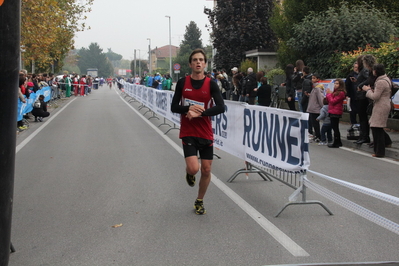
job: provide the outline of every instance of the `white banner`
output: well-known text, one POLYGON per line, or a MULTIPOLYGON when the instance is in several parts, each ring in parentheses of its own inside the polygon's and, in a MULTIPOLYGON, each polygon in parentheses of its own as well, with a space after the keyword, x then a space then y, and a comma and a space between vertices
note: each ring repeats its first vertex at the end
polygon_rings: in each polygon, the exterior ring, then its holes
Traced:
MULTIPOLYGON (((309 151, 308 126, 308 114, 282 109, 272 108, 232 101, 225 101, 226 112, 212 117, 211 116, 214 135, 214 146, 229 153, 230 154, 256 165, 280 170, 290 172, 297 172, 308 169, 310 164, 309 151)), ((180 126, 180 114, 171 113, 171 104, 174 92, 168 91, 158 90, 139 85, 124 83, 125 92, 159 115, 180 126)))

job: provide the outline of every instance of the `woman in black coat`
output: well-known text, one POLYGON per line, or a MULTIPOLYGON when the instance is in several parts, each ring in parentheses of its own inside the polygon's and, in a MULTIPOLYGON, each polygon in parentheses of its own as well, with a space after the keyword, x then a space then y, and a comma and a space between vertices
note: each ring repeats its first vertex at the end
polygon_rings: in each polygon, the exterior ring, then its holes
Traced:
POLYGON ((286 102, 288 105, 290 110, 296 110, 295 107, 295 90, 293 78, 294 72, 294 66, 291 64, 290 64, 286 66, 285 74, 286 72, 286 79, 285 83, 281 84, 281 85, 286 87, 286 102))
POLYGON ((271 87, 268 83, 267 85, 267 79, 266 77, 262 77, 260 80, 260 81, 262 85, 257 89, 258 105, 265 106, 270 106, 271 102, 271 87))
POLYGON ((32 114, 35 118, 35 122, 39 122, 38 121, 42 122, 42 118, 47 117, 51 114, 47 111, 47 104, 44 100, 44 96, 42 95, 40 95, 38 99, 34 104, 34 106, 32 112, 31 112, 32 114))

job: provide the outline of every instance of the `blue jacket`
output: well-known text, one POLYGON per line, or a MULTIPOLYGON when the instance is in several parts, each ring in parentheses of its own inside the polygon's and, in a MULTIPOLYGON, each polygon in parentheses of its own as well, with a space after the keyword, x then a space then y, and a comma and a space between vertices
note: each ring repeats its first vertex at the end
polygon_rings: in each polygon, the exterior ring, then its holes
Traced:
POLYGON ((318 121, 323 120, 323 124, 331 124, 331 122, 330 118, 328 114, 328 105, 323 105, 323 106, 320 111, 320 115, 317 118, 318 121))
POLYGON ((147 82, 147 87, 152 87, 153 83, 153 79, 155 79, 151 76, 149 76, 147 82))

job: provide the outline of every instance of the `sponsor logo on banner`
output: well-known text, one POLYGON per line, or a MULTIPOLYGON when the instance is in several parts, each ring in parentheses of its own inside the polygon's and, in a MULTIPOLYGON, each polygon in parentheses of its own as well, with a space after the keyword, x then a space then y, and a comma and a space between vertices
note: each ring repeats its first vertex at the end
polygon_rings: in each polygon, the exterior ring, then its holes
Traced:
POLYGON ((167 116, 168 101, 167 100, 167 93, 163 91, 156 91, 156 100, 157 114, 158 112, 165 117, 167 116))
POLYGON ((155 101, 154 93, 154 89, 147 89, 148 98, 147 101, 148 99, 148 104, 145 104, 152 110, 154 110, 154 99, 155 101))
POLYGON ((282 113, 269 112, 270 108, 262 110, 244 108, 242 144, 245 148, 246 158, 259 165, 274 168, 286 168, 289 164, 288 170, 292 170, 297 167, 302 168, 307 164, 309 155, 308 156, 309 149, 307 139, 308 120, 300 117, 291 117, 286 114, 282 113))
POLYGON ((223 147, 224 143, 224 140, 227 139, 228 135, 227 131, 228 123, 228 115, 227 117, 228 110, 228 106, 225 106, 225 113, 224 113, 214 116, 211 117, 212 123, 212 128, 214 136, 214 142, 216 146, 223 147))

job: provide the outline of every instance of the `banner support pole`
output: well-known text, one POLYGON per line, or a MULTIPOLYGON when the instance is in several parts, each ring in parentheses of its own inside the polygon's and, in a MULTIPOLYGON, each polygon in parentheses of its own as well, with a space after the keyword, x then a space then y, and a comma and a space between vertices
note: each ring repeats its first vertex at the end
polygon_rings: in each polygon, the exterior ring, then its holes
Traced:
POLYGON ((16 144, 17 118, 18 88, 21 53, 20 38, 21 0, 5 0, 0 2, 0 37, 0 96, 0 127, 2 131, 0 135, 0 238, 0 266, 8 266, 10 250, 15 250, 11 243, 11 228, 13 200, 15 167, 16 144))

